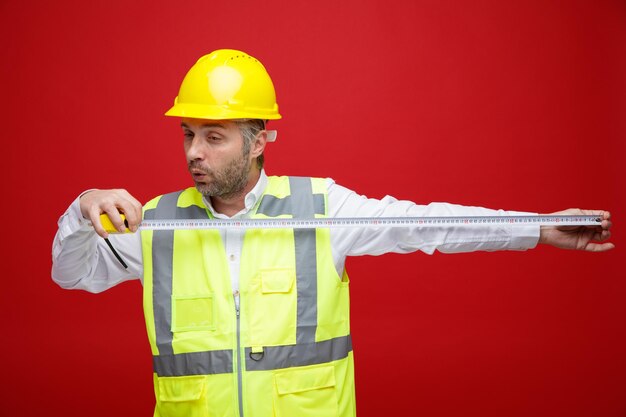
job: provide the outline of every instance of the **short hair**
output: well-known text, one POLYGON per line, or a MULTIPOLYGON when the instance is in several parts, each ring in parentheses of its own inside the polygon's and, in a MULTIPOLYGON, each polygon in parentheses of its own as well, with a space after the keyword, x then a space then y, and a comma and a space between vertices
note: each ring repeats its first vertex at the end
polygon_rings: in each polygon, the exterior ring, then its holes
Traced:
MULTIPOLYGON (((238 127, 243 138, 243 147, 244 155, 248 155, 255 140, 258 133, 265 129, 266 122, 264 120, 256 119, 243 119, 239 120, 234 121, 238 127)), ((264 156, 262 153, 257 159, 257 166, 259 169, 263 168, 264 162, 264 156)))

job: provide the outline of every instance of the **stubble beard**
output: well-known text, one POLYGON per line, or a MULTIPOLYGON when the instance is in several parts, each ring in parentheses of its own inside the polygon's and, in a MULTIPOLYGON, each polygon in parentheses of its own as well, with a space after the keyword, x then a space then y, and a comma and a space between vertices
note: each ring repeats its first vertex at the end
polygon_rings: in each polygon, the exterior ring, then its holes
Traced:
POLYGON ((197 162, 193 161, 188 164, 189 169, 197 169, 201 170, 211 178, 209 182, 195 182, 196 189, 207 198, 212 197, 219 197, 223 199, 228 199, 238 196, 243 192, 248 180, 248 176, 251 164, 246 155, 242 154, 240 158, 235 159, 222 169, 218 171, 209 169, 197 162))

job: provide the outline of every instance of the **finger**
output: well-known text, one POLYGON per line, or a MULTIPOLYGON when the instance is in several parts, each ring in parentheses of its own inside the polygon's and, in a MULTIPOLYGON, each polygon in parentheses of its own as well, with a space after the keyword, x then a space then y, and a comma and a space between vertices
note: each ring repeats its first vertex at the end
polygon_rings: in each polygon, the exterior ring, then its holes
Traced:
POLYGON ((601 237, 600 242, 608 240, 611 236, 611 232, 607 230, 604 230, 601 234, 601 237))
POLYGON ((122 233, 127 228, 134 232, 136 230, 137 226, 141 220, 141 210, 136 207, 131 201, 123 199, 119 199, 116 204, 117 210, 125 215, 126 221, 122 220, 123 226, 122 233))
POLYGON ((612 243, 608 242, 609 243, 588 243, 585 248, 585 251, 594 252, 605 252, 614 248, 616 246, 612 243))
POLYGON ((600 232, 597 232, 593 235, 592 240, 599 242, 603 242, 607 240, 611 237, 611 232, 607 230, 604 230, 600 232))
POLYGON ((87 211, 88 217, 91 222, 93 227, 97 234, 103 238, 108 238, 108 232, 106 231, 101 223, 100 218, 101 211, 100 211, 99 207, 95 206, 91 206, 87 211))
POLYGON ((126 226, 120 214, 120 210, 117 206, 111 205, 104 209, 103 214, 106 214, 115 228, 118 232, 123 233, 126 231, 126 226))
POLYGON ((129 223, 132 222, 137 224, 141 221, 142 213, 142 204, 132 195, 125 190, 120 190, 123 198, 127 202, 132 206, 132 213, 127 213, 125 214, 130 215, 134 218, 128 219, 129 223))
POLYGON ((610 228, 612 225, 611 218, 611 214, 609 211, 601 210, 585 210, 585 214, 589 214, 599 216, 601 220, 601 224, 603 228, 610 228))
POLYGON ((128 227, 132 232, 136 231, 142 219, 142 204, 129 193, 125 190, 120 190, 123 197, 123 200, 119 203, 126 217, 128 227))
POLYGON ((603 210, 577 210, 581 213, 585 215, 590 215, 595 216, 599 218, 602 224, 606 221, 610 221, 611 216, 610 212, 603 210))

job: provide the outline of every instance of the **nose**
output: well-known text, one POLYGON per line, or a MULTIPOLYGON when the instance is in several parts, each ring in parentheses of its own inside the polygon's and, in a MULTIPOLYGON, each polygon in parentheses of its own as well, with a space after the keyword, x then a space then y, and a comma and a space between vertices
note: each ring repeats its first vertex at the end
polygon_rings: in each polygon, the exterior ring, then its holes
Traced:
POLYGON ((192 139, 186 142, 185 150, 186 156, 188 161, 201 160, 206 159, 202 147, 202 141, 196 134, 192 139))

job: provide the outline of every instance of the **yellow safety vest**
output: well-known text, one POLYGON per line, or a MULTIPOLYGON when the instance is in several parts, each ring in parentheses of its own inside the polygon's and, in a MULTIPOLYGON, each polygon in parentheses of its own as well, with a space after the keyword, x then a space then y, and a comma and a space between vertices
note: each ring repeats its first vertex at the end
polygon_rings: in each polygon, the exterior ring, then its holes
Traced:
MULTIPOLYGON (((333 262, 328 229, 252 229, 245 232, 240 265, 240 308, 236 308, 227 258, 220 234, 217 230, 142 231, 144 271, 144 314, 153 357, 156 404, 155 416, 205 417, 346 417, 355 415, 353 358, 349 321, 349 295, 347 275, 339 276, 333 262)), ((252 214, 252 218, 317 218, 327 216, 327 188, 325 179, 297 177, 270 177, 267 188, 252 214)), ((144 208, 145 219, 204 219, 212 217, 195 187, 154 198, 144 208)))

